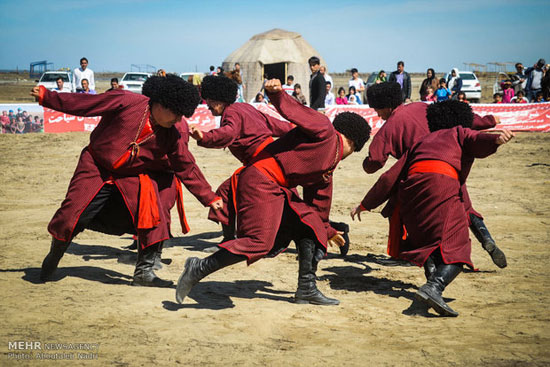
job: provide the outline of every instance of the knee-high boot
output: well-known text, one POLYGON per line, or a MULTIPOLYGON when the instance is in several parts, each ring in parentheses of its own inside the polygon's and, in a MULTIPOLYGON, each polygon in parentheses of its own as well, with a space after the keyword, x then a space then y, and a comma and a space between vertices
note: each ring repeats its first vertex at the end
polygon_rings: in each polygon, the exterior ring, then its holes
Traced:
POLYGON ((321 293, 316 286, 316 277, 314 269, 314 255, 316 246, 313 240, 309 239, 303 239, 297 242, 299 261, 299 266, 298 287, 295 296, 295 302, 301 304, 332 305, 338 305, 340 302, 336 299, 328 298, 321 293))
POLYGON ((176 301, 181 304, 192 288, 195 285, 202 279, 208 275, 220 269, 242 261, 246 260, 246 257, 241 255, 236 255, 223 248, 206 258, 200 259, 196 257, 191 257, 186 260, 184 270, 178 280, 176 291, 176 301))
POLYGON ((430 255, 426 260, 424 264, 424 269, 426 280, 429 280, 430 278, 435 272, 437 268, 433 258, 432 259, 432 255, 430 255))
POLYGON ((436 312, 443 316, 451 316, 455 317, 458 316, 458 312, 454 311, 451 307, 446 304, 442 297, 442 293, 445 289, 458 275, 462 270, 462 264, 459 265, 455 264, 440 264, 427 282, 427 283, 420 287, 416 294, 416 298, 421 301, 434 308, 436 312))
POLYGON ((501 268, 505 268, 507 265, 505 254, 497 246, 490 233, 484 223, 482 219, 472 214, 469 214, 471 223, 470 228, 473 233, 482 246, 490 255, 494 264, 501 268))
POLYGON ((49 252, 44 259, 42 265, 40 276, 40 280, 45 281, 50 280, 58 266, 60 260, 63 256, 72 241, 67 241, 67 242, 52 238, 51 246, 49 252))
POLYGON ((173 283, 172 281, 160 279, 153 270, 158 253, 159 246, 162 246, 162 243, 158 243, 144 248, 142 248, 141 244, 138 244, 138 256, 135 270, 132 285, 137 286, 162 287, 170 287, 173 283))

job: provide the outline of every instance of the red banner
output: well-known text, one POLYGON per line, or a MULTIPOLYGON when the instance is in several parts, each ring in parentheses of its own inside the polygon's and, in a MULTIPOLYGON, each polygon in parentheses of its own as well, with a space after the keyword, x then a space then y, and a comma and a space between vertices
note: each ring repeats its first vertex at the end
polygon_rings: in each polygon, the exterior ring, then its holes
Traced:
MULTIPOLYGON (((473 112, 483 115, 491 114, 499 117, 501 121, 500 127, 504 127, 516 131, 529 131, 550 132, 550 103, 539 103, 537 104, 472 104, 473 112)), ((44 132, 49 133, 75 131, 92 131, 99 121, 101 117, 77 117, 44 108, 44 132)), ((338 113, 346 111, 358 113, 371 125, 373 136, 384 123, 377 115, 374 109, 364 106, 335 105, 325 108, 325 113, 332 121, 338 113)), ((206 105, 199 105, 191 118, 187 119, 188 124, 197 124, 204 132, 219 126, 219 117, 215 117, 211 114, 206 105)), ((262 112, 273 116, 282 119, 273 106, 264 104, 251 104, 262 112)))

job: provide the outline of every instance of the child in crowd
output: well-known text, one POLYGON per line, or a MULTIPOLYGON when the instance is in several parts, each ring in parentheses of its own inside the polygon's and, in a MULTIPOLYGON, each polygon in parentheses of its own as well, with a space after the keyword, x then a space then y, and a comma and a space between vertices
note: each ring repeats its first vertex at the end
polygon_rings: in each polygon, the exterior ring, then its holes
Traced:
POLYGON ((437 102, 448 100, 450 98, 451 94, 450 90, 446 87, 447 84, 445 79, 441 78, 439 81, 439 87, 436 92, 437 102))
POLYGON ((348 101, 348 105, 358 105, 357 98, 355 94, 350 94, 349 97, 348 101))
POLYGON ((460 91, 459 93, 458 91, 457 99, 458 101, 466 103, 470 103, 469 102, 466 98, 466 96, 464 92, 460 91))
POLYGON ((516 103, 527 103, 527 101, 524 97, 524 92, 522 91, 518 91, 516 98, 511 102, 516 103))
POLYGON ((542 92, 538 92, 536 95, 535 100, 533 103, 540 103, 544 102, 543 98, 543 94, 542 92))
POLYGON ((304 95, 302 94, 301 89, 301 85, 298 83, 297 82, 294 86, 294 91, 292 94, 293 97, 299 102, 304 105, 307 105, 306 99, 304 95))
POLYGON ((499 93, 495 93, 493 96, 493 103, 500 104, 502 103, 502 95, 499 93))
POLYGON ((437 101, 437 97, 434 93, 434 90, 432 86, 428 86, 427 89, 427 93, 428 93, 425 98, 426 98, 425 101, 430 102, 435 102, 437 101))
POLYGON ((348 99, 348 104, 362 104, 361 98, 359 96, 354 86, 350 86, 348 92, 349 90, 348 99), (352 98, 350 97, 354 96, 355 97, 354 100, 355 103, 351 103, 352 98))
POLYGON ((510 80, 506 80, 501 84, 503 91, 502 103, 511 103, 512 99, 514 96, 514 89, 512 88, 512 84, 510 80))
POLYGON ((348 103, 348 101, 345 95, 345 89, 342 87, 341 86, 338 90, 338 96, 336 99, 336 104, 339 105, 347 105, 348 103))

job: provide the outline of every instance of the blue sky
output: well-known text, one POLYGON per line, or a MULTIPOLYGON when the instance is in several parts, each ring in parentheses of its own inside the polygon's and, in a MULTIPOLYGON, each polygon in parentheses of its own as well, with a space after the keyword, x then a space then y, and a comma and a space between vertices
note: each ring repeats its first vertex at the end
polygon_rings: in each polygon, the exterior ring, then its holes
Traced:
POLYGON ((279 28, 300 33, 326 60, 329 71, 342 72, 353 67, 365 72, 381 69, 394 70, 397 61, 404 60, 406 70, 416 72, 432 67, 439 73, 456 66, 463 69, 463 62, 478 63, 516 61, 531 65, 542 56, 550 63, 550 0, 519 1, 491 0, 436 1, 432 0, 398 1, 339 0, 331 1, 290 0, 260 1, 90 0, 54 0, 42 1, 20 0, 0 0, 0 69, 27 69, 31 61, 48 60, 56 67, 77 67, 79 58, 86 55, 90 62, 89 67, 95 71, 129 71, 131 64, 148 64, 174 72, 205 70, 211 65, 220 65, 223 59, 254 35, 275 28, 279 28))

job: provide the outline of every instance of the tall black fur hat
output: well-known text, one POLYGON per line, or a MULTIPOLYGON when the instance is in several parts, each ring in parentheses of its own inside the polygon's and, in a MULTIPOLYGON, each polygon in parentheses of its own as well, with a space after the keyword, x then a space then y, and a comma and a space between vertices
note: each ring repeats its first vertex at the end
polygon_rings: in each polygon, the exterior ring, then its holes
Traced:
POLYGON ((204 99, 209 99, 217 101, 224 102, 230 104, 234 103, 237 97, 238 84, 235 81, 224 76, 207 76, 203 78, 201 85, 201 94, 204 99))
POLYGON ((448 129, 457 126, 462 126, 469 129, 473 123, 473 113, 469 104, 455 100, 447 100, 440 102, 434 103, 428 106, 426 114, 428 122, 429 130, 432 132, 443 129, 448 129))
POLYGON ((172 74, 168 74, 164 77, 156 76, 152 76, 147 79, 143 85, 142 90, 142 94, 150 98, 150 103, 158 103, 178 115, 183 115, 186 117, 191 117, 200 101, 200 97, 197 88, 191 84, 185 81, 178 76, 172 74))
POLYGON ((334 128, 353 142, 356 152, 360 151, 368 140, 370 136, 371 128, 367 121, 357 113, 349 112, 342 112, 336 116, 333 122, 334 128))
POLYGON ((400 85, 396 82, 383 82, 385 83, 375 84, 370 86, 367 90, 367 98, 369 107, 378 109, 389 108, 393 109, 397 107, 402 104, 403 100, 403 96, 402 91, 400 85))

